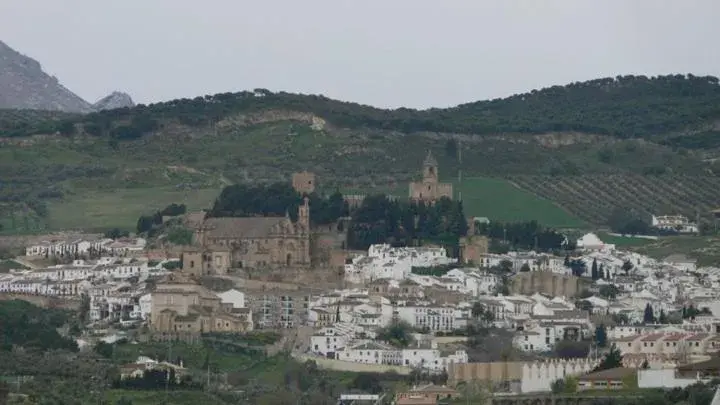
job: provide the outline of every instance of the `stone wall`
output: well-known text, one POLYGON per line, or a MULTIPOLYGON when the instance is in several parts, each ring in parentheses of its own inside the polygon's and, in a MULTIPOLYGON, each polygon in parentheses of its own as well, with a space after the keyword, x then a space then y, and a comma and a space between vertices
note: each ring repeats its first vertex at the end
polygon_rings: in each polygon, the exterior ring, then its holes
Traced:
POLYGON ((578 376, 588 373, 597 365, 597 361, 588 359, 554 359, 544 362, 499 362, 452 364, 448 371, 448 384, 455 385, 463 381, 479 381, 493 383, 519 382, 519 390, 524 393, 533 392, 550 392, 552 383, 557 380, 569 376, 578 376))
POLYGON ((551 392, 551 387, 553 382, 559 379, 563 379, 569 376, 579 376, 589 373, 598 364, 598 360, 586 359, 554 359, 544 362, 527 363, 522 366, 521 391, 524 393, 539 392, 551 392))
POLYGON ((315 361, 319 368, 339 371, 358 372, 363 372, 382 373, 392 371, 402 375, 407 375, 411 372, 411 368, 402 366, 398 366, 375 364, 369 364, 352 362, 330 359, 322 357, 298 354, 294 354, 293 357, 300 362, 304 362, 308 360, 315 361))

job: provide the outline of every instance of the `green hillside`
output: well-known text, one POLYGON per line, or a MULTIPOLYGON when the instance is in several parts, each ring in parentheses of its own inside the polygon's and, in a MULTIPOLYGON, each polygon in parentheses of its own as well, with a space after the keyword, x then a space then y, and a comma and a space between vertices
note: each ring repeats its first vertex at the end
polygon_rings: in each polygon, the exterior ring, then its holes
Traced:
POLYGON ((379 192, 406 193, 406 183, 418 177, 423 158, 430 149, 438 159, 442 178, 456 178, 459 169, 469 183, 461 185, 469 214, 506 220, 533 219, 559 227, 604 223, 613 206, 631 204, 644 212, 687 213, 693 209, 682 193, 700 198, 702 211, 720 201, 716 148, 720 145, 714 123, 720 116, 720 87, 716 78, 677 75, 653 78, 628 76, 557 86, 507 98, 466 104, 452 108, 421 110, 403 109, 387 110, 315 96, 262 90, 214 95, 80 115, 0 111, 0 223, 6 232, 25 232, 72 227, 93 229, 134 223, 134 216, 157 209, 167 202, 186 201, 194 209, 209 203, 223 185, 239 182, 287 181, 294 170, 315 171, 322 189, 366 193, 379 192), (702 178, 702 191, 688 181, 683 193, 663 188, 664 178, 702 178), (610 183, 589 184, 590 179, 611 178, 629 191, 617 200, 610 183), (663 198, 649 198, 660 192, 663 198))
POLYGON ((583 222, 556 205, 552 201, 541 198, 527 191, 520 189, 507 180, 495 178, 464 178, 460 186, 455 183, 455 193, 457 197, 461 195, 465 212, 469 216, 486 217, 495 221, 509 222, 535 220, 546 226, 560 228, 573 228, 585 226, 583 222))

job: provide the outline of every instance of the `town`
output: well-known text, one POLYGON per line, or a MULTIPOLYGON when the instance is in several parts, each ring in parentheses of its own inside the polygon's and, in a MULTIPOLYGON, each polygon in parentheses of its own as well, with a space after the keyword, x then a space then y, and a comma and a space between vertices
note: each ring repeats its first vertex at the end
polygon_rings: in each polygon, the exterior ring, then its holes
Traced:
MULTIPOLYGON (((179 223, 192 230, 192 242, 184 246, 153 245, 146 234, 45 239, 25 246, 25 254, 14 259, 22 267, 0 275, 0 292, 4 299, 19 299, 46 306, 69 305, 84 311, 84 332, 75 338, 81 350, 92 350, 102 343, 114 347, 150 342, 171 345, 200 345, 207 339, 227 339, 264 332, 278 333, 278 340, 267 346, 268 353, 284 352, 295 359, 328 370, 414 376, 414 383, 396 392, 344 393, 346 401, 362 394, 377 401, 391 395, 397 405, 424 405, 493 397, 500 402, 523 396, 636 389, 685 388, 717 377, 720 344, 720 268, 699 266, 695 260, 676 253, 660 260, 624 250, 590 232, 574 240, 561 236, 547 249, 535 237, 533 249, 491 253, 491 238, 482 232, 493 223, 486 218, 458 218, 451 185, 438 180, 438 164, 429 152, 422 165, 422 180, 410 184, 408 198, 418 212, 392 233, 354 225, 355 212, 376 203, 371 196, 345 196, 338 202, 316 197, 316 178, 310 171, 293 174, 292 187, 297 194, 296 203, 276 208, 273 215, 223 216, 205 212, 186 212, 161 218, 160 223, 179 223), (412 231, 424 217, 434 216, 443 237, 412 231)), ((183 361, 142 356, 119 367, 121 379, 139 378, 153 370, 170 370, 177 375, 191 376, 183 361)), ((690 233, 697 232, 697 225, 680 216, 656 216, 652 226, 690 233)), ((382 197, 389 205, 396 200, 382 197)))

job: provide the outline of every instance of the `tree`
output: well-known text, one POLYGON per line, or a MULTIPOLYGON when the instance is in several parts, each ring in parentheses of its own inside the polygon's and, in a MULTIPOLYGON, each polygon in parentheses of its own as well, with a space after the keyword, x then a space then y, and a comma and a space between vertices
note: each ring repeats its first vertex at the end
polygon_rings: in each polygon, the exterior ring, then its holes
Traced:
POLYGON ((561 340, 556 343, 554 349, 555 356, 559 358, 585 358, 588 356, 590 349, 590 342, 584 341, 561 340))
POLYGON ((643 323, 647 324, 652 323, 656 320, 655 319, 652 306, 648 303, 645 308, 643 318, 643 323))
POLYGON ((587 270, 586 263, 581 259, 571 260, 570 266, 572 274, 578 277, 580 277, 584 274, 585 274, 587 270))
POLYGON ((113 239, 117 239, 130 236, 128 231, 125 231, 118 228, 112 228, 104 233, 104 237, 106 238, 113 239))
POLYGON ((520 271, 521 272, 530 272, 531 270, 531 269, 528 263, 525 263, 521 266, 520 271))
POLYGON ((565 256, 564 262, 564 266, 568 268, 569 268, 571 263, 569 254, 565 256))
POLYGON ((634 266, 629 260, 625 260, 622 266, 622 270, 624 271, 626 276, 628 275, 630 271, 634 268, 634 266))
POLYGON ((567 377, 564 379, 559 379, 555 381, 551 384, 551 389, 553 394, 572 394, 576 392, 577 388, 577 379, 574 377, 567 377))
POLYGON ((603 325, 605 324, 601 324, 596 328, 595 333, 595 340, 598 346, 602 348, 606 347, 607 343, 607 332, 606 327, 603 325))
POLYGON ((594 257, 591 267, 591 277, 593 281, 598 280, 599 277, 597 260, 594 257))
POLYGON ((185 204, 181 204, 171 203, 163 209, 159 211, 160 215, 165 216, 176 216, 185 214, 187 210, 185 204))
POLYGON ((136 230, 138 234, 142 234, 149 231, 153 228, 154 224, 154 220, 153 216, 144 216, 144 215, 139 217, 137 222, 136 229, 136 230))
POLYGON ((641 367, 641 369, 649 369, 649 364, 647 359, 645 359, 642 364, 641 367))
POLYGON ((606 299, 615 299, 619 293, 619 289, 613 284, 609 284, 607 285, 603 285, 599 288, 599 292, 598 292, 600 296, 606 299))
POLYGON ((81 302, 80 307, 78 310, 78 319, 80 323, 84 326, 88 322, 89 318, 90 308, 90 298, 88 294, 84 293, 81 296, 81 302))
POLYGON ((7 399, 9 395, 10 389, 8 385, 4 381, 0 381, 0 404, 5 404, 7 403, 7 399))
POLYGON ((606 276, 603 264, 601 263, 598 269, 598 277, 601 279, 608 279, 606 276))
POLYGON ((599 371, 611 369, 623 366, 622 365, 622 361, 623 357, 620 351, 613 343, 609 351, 597 367, 592 371, 599 371))
POLYGON ((665 309, 661 309, 658 321, 661 324, 666 324, 668 323, 668 319, 664 310, 665 309))
POLYGON ((475 302, 471 310, 471 315, 472 313, 473 318, 478 318, 482 316, 485 312, 485 308, 481 302, 475 302))
POLYGON ((412 332, 412 327, 408 324, 402 321, 393 321, 391 324, 378 330, 377 337, 380 340, 385 341, 397 347, 406 347, 413 341, 412 332))

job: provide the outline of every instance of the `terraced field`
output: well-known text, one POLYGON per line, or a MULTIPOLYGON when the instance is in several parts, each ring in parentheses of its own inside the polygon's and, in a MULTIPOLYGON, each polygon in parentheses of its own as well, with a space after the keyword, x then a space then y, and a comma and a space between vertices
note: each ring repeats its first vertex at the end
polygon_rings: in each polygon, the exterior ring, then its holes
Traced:
POLYGON ((510 176, 509 180, 519 187, 554 202, 572 214, 590 223, 597 224, 604 224, 614 208, 634 208, 648 215, 681 214, 694 218, 698 214, 707 215, 709 211, 720 206, 720 177, 710 176, 687 176, 681 175, 663 176, 623 175, 542 176, 538 175, 524 175, 510 176))

